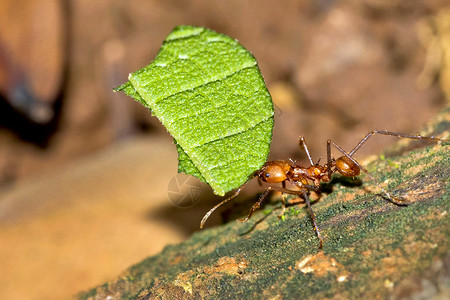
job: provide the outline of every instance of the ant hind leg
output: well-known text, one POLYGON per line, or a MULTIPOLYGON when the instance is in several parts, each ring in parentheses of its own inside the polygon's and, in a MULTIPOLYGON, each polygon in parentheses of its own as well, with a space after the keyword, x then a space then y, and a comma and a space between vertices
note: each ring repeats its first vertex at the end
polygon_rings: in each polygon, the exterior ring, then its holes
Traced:
POLYGON ((394 132, 381 130, 374 130, 365 135, 364 138, 356 145, 352 151, 348 153, 351 157, 356 151, 358 151, 360 148, 368 139, 376 134, 378 134, 397 137, 400 138, 414 139, 421 140, 425 140, 437 142, 448 142, 448 140, 446 140, 438 138, 431 136, 430 137, 417 134, 418 135, 411 135, 394 132))
MULTIPOLYGON (((351 156, 355 151, 356 148, 357 151, 357 147, 351 152, 347 153, 345 150, 335 143, 331 141, 328 141, 345 156, 358 166, 360 170, 361 170, 369 176, 373 183, 375 183, 377 186, 382 192, 387 200, 397 205, 404 206, 406 206, 410 204, 405 198, 392 196, 392 195, 378 183, 370 172, 361 165, 352 157, 351 156)), ((367 136, 371 137, 368 134, 367 136)), ((362 144, 361 142, 359 145, 362 144)))

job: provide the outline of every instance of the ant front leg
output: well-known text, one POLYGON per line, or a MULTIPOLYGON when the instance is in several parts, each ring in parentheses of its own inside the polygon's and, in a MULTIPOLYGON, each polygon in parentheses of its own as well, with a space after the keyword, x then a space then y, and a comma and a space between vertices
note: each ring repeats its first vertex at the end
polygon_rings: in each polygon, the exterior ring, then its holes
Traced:
POLYGON ((252 215, 254 211, 260 208, 261 204, 273 188, 272 187, 268 187, 265 191, 260 197, 257 202, 253 205, 249 212, 248 216, 242 219, 236 220, 239 222, 245 222, 249 220, 252 215))

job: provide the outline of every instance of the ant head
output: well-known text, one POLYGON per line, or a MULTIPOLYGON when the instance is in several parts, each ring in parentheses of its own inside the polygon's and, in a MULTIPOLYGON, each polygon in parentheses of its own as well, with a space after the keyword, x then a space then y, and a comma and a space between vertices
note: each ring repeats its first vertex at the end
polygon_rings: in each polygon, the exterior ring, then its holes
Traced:
POLYGON ((270 183, 279 183, 284 181, 288 179, 287 174, 291 169, 291 167, 287 162, 281 161, 272 161, 266 163, 257 174, 262 181, 270 183))

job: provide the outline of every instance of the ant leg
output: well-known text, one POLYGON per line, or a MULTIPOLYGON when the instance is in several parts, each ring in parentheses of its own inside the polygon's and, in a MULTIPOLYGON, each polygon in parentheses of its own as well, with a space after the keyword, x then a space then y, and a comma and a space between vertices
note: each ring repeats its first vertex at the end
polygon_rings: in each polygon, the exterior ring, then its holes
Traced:
POLYGON ((395 197, 393 196, 385 190, 365 168, 358 163, 355 159, 351 157, 351 153, 347 153, 346 151, 339 146, 333 142, 331 142, 333 145, 335 147, 348 158, 359 167, 362 171, 366 173, 370 178, 378 187, 384 194, 389 201, 397 205, 407 205, 409 204, 406 199, 399 197, 395 197))
MULTIPOLYGON (((286 202, 285 195, 287 194, 283 193, 282 194, 282 210, 278 217, 279 218, 280 218, 284 215, 286 208, 286 202)), ((282 184, 282 188, 285 189, 286 189, 286 181, 283 181, 282 184)))
MULTIPOLYGON (((287 189, 282 187, 278 187, 270 186, 265 191, 260 197, 257 202, 253 205, 247 217, 243 219, 239 219, 238 221, 240 222, 244 222, 248 221, 250 217, 251 217, 255 210, 259 209, 261 204, 267 196, 270 191, 275 190, 273 191, 278 191, 283 193, 302 196, 305 192, 301 190, 295 190, 297 191, 287 189)), ((306 185, 302 185, 302 189, 314 190, 315 191, 319 189, 318 187, 314 186, 306 185)), ((218 207, 221 203, 217 205, 218 207)))
POLYGON ((288 194, 282 193, 282 209, 279 215, 278 214, 278 218, 282 218, 282 217, 284 214, 286 210, 286 195, 288 194))
POLYGON ((315 215, 312 209, 309 197, 304 189, 302 189, 303 194, 303 198, 305 199, 306 204, 307 204, 311 219, 313 223, 315 231, 319 240, 319 249, 322 249, 323 247, 323 239, 320 233, 320 231, 318 225, 317 226, 315 215))
POLYGON ((352 151, 348 153, 350 157, 351 156, 371 137, 376 134, 380 134, 384 135, 393 136, 401 138, 417 139, 421 139, 438 142, 440 141, 444 142, 448 142, 448 140, 440 139, 441 138, 436 138, 432 136, 430 137, 418 135, 411 135, 393 132, 387 131, 374 130, 366 134, 366 135, 355 147, 352 151))
POLYGON ((243 219, 242 219, 236 220, 240 222, 245 222, 249 220, 255 210, 259 209, 261 204, 266 197, 273 188, 274 187, 268 187, 265 191, 260 197, 257 202, 253 205, 249 212, 248 216, 243 219))
POLYGON ((299 141, 300 146, 303 148, 310 162, 311 166, 315 165, 314 164, 311 157, 306 144, 305 140, 303 136, 300 136, 299 141))
POLYGON ((233 195, 228 198, 227 198, 216 205, 206 213, 202 219, 200 224, 200 228, 204 228, 203 227, 206 221, 209 217, 217 208, 231 200, 237 196, 238 196, 242 189, 244 189, 244 188, 250 180, 254 178, 257 175, 252 175, 242 186, 238 188, 238 189, 233 195))
MULTIPOLYGON (((282 193, 285 193, 293 195, 298 195, 302 196, 303 194, 304 193, 300 190, 292 190, 285 188, 278 187, 276 186, 272 186, 271 189, 275 191, 278 191, 282 193)), ((299 185, 298 187, 301 189, 311 190, 316 192, 319 191, 320 188, 314 185, 299 185)))
POLYGON ((333 173, 332 166, 331 146, 331 140, 328 140, 327 143, 327 167, 328 179, 331 180, 332 174, 333 173))
POLYGON ((281 192, 288 194, 297 195, 301 195, 307 204, 311 219, 313 223, 315 231, 319 239, 319 249, 323 249, 323 239, 316 221, 316 218, 311 205, 310 200, 306 192, 306 190, 314 190, 314 191, 318 190, 318 187, 314 186, 309 186, 303 185, 298 187, 302 188, 301 189, 297 191, 272 187, 273 190, 277 190, 279 191, 284 190, 281 192))
MULTIPOLYGON (((280 218, 284 215, 286 208, 286 195, 289 194, 294 195, 301 196, 304 194, 299 190, 297 191, 286 189, 285 181, 283 181, 282 185, 282 189, 275 187, 273 187, 273 189, 282 193, 282 210, 278 217, 280 218)), ((290 200, 289 201, 290 203, 295 204, 300 203, 305 201, 301 201, 301 197, 298 197, 293 199, 296 201, 290 200)), ((315 186, 310 186, 308 185, 303 187, 310 190, 319 191, 319 189, 315 186)))

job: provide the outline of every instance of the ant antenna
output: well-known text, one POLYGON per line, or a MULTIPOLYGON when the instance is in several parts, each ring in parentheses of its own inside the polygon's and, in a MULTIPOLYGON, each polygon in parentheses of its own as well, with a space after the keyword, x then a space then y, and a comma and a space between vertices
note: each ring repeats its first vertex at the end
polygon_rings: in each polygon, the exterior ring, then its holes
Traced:
POLYGON ((206 221, 209 217, 217 208, 231 200, 237 196, 238 196, 241 191, 248 183, 248 182, 256 176, 256 173, 253 174, 253 175, 249 177, 241 187, 231 196, 222 201, 216 205, 206 213, 202 219, 200 224, 200 228, 203 228, 206 221))

